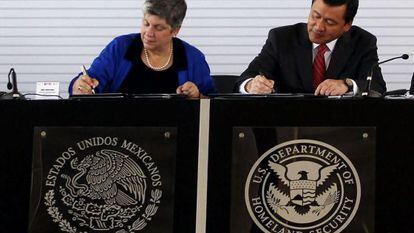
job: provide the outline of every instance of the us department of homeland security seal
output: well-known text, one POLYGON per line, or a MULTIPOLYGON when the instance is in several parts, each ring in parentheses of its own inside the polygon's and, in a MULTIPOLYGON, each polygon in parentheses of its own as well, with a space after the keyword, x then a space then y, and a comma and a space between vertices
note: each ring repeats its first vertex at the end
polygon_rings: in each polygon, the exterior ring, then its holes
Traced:
POLYGON ((102 232, 131 233, 140 231, 145 228, 157 212, 162 196, 162 181, 160 173, 155 161, 145 150, 135 143, 115 137, 95 137, 83 140, 68 148, 58 156, 48 173, 44 185, 45 192, 43 202, 49 215, 58 225, 62 232, 84 233, 89 232, 102 232))
POLYGON ((250 217, 261 230, 266 233, 285 232, 297 233, 340 232, 345 229, 352 220, 358 209, 361 196, 361 185, 357 171, 349 159, 340 151, 336 148, 323 142, 312 140, 301 139, 289 141, 275 146, 262 155, 255 163, 249 173, 245 187, 245 200, 250 217))

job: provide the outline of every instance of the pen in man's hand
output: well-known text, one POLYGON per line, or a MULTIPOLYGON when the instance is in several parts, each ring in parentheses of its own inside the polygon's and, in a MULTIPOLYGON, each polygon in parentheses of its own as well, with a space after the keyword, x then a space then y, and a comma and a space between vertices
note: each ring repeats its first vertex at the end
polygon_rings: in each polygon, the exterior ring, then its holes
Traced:
MULTIPOLYGON (((264 72, 259 71, 259 75, 262 76, 267 79, 267 77, 262 73, 264 72)), ((274 88, 272 87, 271 93, 275 93, 276 92, 274 88)))
MULTIPOLYGON (((86 68, 83 64, 81 67, 82 73, 83 75, 88 76, 89 76, 87 73, 86 68)), ((95 94, 95 90, 93 85, 92 84, 91 89, 92 94, 95 94)))

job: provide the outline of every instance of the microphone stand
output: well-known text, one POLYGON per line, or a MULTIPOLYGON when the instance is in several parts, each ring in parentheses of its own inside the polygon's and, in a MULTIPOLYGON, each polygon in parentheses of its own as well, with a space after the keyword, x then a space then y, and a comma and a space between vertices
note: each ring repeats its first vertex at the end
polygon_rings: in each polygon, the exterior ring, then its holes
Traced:
POLYGON ((8 75, 8 79, 7 88, 12 91, 1 96, 0 99, 25 99, 25 98, 22 94, 18 92, 17 83, 16 73, 14 69, 15 68, 11 68, 8 75), (10 75, 12 80, 10 83, 10 75))
MULTIPOLYGON (((377 63, 372 66, 368 74, 366 81, 366 85, 363 92, 361 93, 362 97, 370 97, 372 78, 373 80, 373 72, 375 68, 382 64, 396 59, 400 59, 400 58, 405 60, 409 58, 409 55, 405 54, 402 55, 397 57, 394 57, 377 63)), ((382 94, 378 93, 378 97, 382 96, 380 95, 382 94)))
POLYGON ((361 97, 368 97, 369 95, 369 93, 371 89, 371 85, 373 73, 373 69, 374 69, 376 65, 374 65, 370 70, 369 74, 368 74, 366 82, 366 86, 365 86, 364 90, 361 95, 363 96, 361 97))

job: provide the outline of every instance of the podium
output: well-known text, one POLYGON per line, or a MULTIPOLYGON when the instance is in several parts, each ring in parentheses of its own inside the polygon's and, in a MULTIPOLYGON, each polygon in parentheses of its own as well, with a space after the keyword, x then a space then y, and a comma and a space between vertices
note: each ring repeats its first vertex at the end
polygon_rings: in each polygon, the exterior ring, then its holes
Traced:
MULTIPOLYGON (((306 213, 306 208, 292 220, 281 213, 302 207, 292 195, 285 202, 280 198, 280 205, 262 204, 268 196, 264 194, 262 199, 250 198, 251 209, 246 208, 246 192, 253 192, 245 187, 249 185, 248 178, 255 175, 273 173, 271 168, 257 168, 264 159, 263 155, 273 155, 273 162, 277 160, 277 150, 290 144, 292 140, 303 139, 316 139, 329 144, 348 156, 358 171, 362 189, 359 207, 352 220, 342 232, 410 232, 413 217, 412 210, 414 206, 410 199, 414 192, 414 183, 410 181, 414 149, 414 139, 411 135, 414 130, 414 101, 407 99, 340 99, 252 97, 254 98, 218 98, 211 100, 210 113, 210 139, 208 171, 208 188, 206 232, 326 232, 336 232, 340 227, 328 226, 333 221, 315 221, 314 227, 300 216, 310 215, 311 210, 315 210, 323 204, 317 201, 307 205, 312 209, 306 213), (254 150, 256 158, 242 157, 249 154, 249 150, 254 150), (372 152, 372 159, 363 157, 372 152), (279 210, 272 210, 271 206, 277 206, 279 210), (252 221, 252 213, 256 215, 256 220, 252 221), (270 215, 265 211, 267 207, 270 215)), ((310 173, 308 178, 303 174, 290 179, 290 193, 295 191, 294 185, 300 181, 304 184, 312 184, 310 173)), ((256 176, 257 183, 266 178, 275 184, 275 175, 256 176)), ((281 165, 286 166, 293 161, 287 156, 281 165)), ((275 193, 276 188, 267 187, 267 191, 275 193)), ((307 192, 305 188, 295 188, 307 192)), ((250 182, 250 188, 255 183, 250 182)))
MULTIPOLYGON (((172 220, 172 226, 169 232, 193 232, 195 228, 197 183, 199 116, 199 101, 182 99, 155 99, 151 98, 137 99, 113 99, 38 100, 34 101, 18 101, 8 100, 0 101, 0 109, 2 109, 2 117, 0 125, 1 132, 6 132, 0 147, 1 160, 0 165, 0 182, 1 186, 0 211, 0 232, 27 232, 30 224, 33 220, 29 218, 29 211, 31 192, 32 160, 34 152, 39 147, 33 144, 33 139, 40 135, 47 135, 46 139, 51 141, 45 141, 42 145, 50 148, 72 136, 79 135, 79 129, 87 136, 95 135, 94 129, 98 129, 107 133, 107 129, 119 129, 128 128, 129 132, 134 132, 134 128, 145 128, 140 135, 149 135, 151 128, 156 128, 164 139, 164 128, 170 129, 169 134, 165 136, 175 140, 175 163, 170 165, 175 171, 175 180, 173 200, 164 201, 174 203, 173 208, 169 216, 172 220)), ((81 152, 76 143, 63 150, 56 150, 55 166, 58 162, 58 157, 66 157, 66 152, 70 153, 71 149, 81 152)), ((52 221, 52 217, 49 216, 50 221, 49 225, 59 229, 58 224, 52 221)), ((148 145, 140 145, 154 158, 148 145)), ((96 153, 85 149, 84 155, 94 155, 96 160, 96 153)), ((110 155, 109 150, 100 151, 101 155, 110 155)), ((81 183, 81 179, 72 179, 72 184, 81 183)), ((169 176, 161 168, 158 164, 161 175, 169 176)), ((129 157, 128 150, 119 151, 129 157)), ((97 228, 99 220, 90 224, 97 228)), ((161 201, 161 206, 166 197, 164 192, 161 201)), ((154 196, 148 195, 145 200, 149 200, 154 196)), ((129 146, 129 150, 133 152, 133 146, 129 146)), ((63 216, 68 222, 72 219, 63 216)), ((119 139, 119 146, 124 142, 119 139)), ((132 223, 125 223, 125 228, 132 223)), ((40 198, 41 204, 46 200, 40 198)), ((156 214, 160 215, 162 207, 156 214)), ((137 221, 134 227, 140 226, 137 221)), ((160 228, 164 226, 156 222, 160 228)), ((77 160, 79 166, 82 160, 77 160)), ((146 222, 150 227, 151 221, 146 222)), ((114 210, 107 209, 107 213, 114 210)), ((149 178, 143 167, 145 175, 149 178)), ((139 165, 138 161, 132 162, 139 165)), ((81 197, 88 201, 87 197, 81 197)), ((116 158, 122 156, 118 154, 116 158)))
MULTIPOLYGON (((268 97, 220 97, 200 100, 178 99, 131 99, 127 98, 23 101, 6 100, 0 101, 0 108, 3 112, 0 127, 5 137, 0 143, 0 182, 1 186, 0 211, 0 232, 27 232, 31 222, 29 218, 33 154, 38 148, 33 140, 45 133, 50 136, 62 131, 66 137, 77 134, 79 129, 85 129, 86 139, 91 139, 89 130, 158 128, 160 133, 169 128, 175 140, 176 155, 174 167, 175 177, 171 232, 177 233, 186 232, 208 233, 225 232, 232 233, 277 231, 306 232, 328 230, 346 232, 365 232, 359 230, 367 228, 370 232, 384 232, 395 233, 410 232, 413 218, 412 210, 414 206, 411 201, 414 190, 411 172, 414 150, 414 139, 411 135, 414 130, 414 101, 410 99, 348 99, 268 97), (347 182, 359 180, 360 186, 345 190, 347 182), (261 190, 265 190, 259 200, 255 195, 246 199, 246 193, 254 194, 261 190), (275 216, 285 221, 274 220, 262 210, 267 208, 275 216), (330 215, 336 211, 339 215, 334 223, 330 215), (338 171, 342 171, 339 176, 331 176, 338 171), (265 186, 254 186, 262 181, 265 186), (351 205, 358 198, 359 204, 351 205), (319 222, 313 229, 312 222, 319 222), (302 216, 312 217, 307 221, 302 216), (292 212, 296 218, 291 219, 292 212), (299 160, 307 157, 307 161, 299 160)), ((81 179, 73 178, 80 170, 73 173, 71 184, 80 184, 81 179)), ((59 137, 51 141, 44 141, 48 145, 56 145, 59 137)), ((80 169, 81 159, 72 166, 80 169)), ((93 226, 98 228, 99 221, 94 221, 93 226)), ((97 155, 95 151, 84 155, 97 155)), ((105 149, 102 154, 109 155, 105 149)), ((148 226, 143 232, 150 231, 148 226)))

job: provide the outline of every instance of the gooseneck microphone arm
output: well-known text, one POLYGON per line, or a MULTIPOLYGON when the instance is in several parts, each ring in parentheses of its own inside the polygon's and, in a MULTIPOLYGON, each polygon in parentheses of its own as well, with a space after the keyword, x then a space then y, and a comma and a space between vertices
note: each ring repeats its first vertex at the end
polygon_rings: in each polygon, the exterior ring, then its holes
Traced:
POLYGON ((21 96, 20 95, 18 91, 17 84, 17 80, 16 73, 12 67, 11 78, 12 76, 12 92, 14 98, 16 94, 18 95, 17 97, 21 96))
POLYGON ((377 63, 373 65, 369 71, 367 78, 365 87, 363 93, 362 91, 362 96, 364 97, 368 97, 371 90, 371 84, 373 76, 373 70, 378 66, 384 63, 397 59, 401 59, 405 60, 409 58, 409 55, 407 54, 403 54, 403 55, 396 57, 391 58, 377 63))
POLYGON ((13 86, 13 85, 10 80, 10 76, 14 76, 15 78, 15 72, 14 68, 11 68, 8 75, 8 79, 7 88, 8 90, 12 90, 13 86))
POLYGON ((1 98, 4 99, 26 99, 18 92, 17 83, 17 76, 15 71, 14 68, 11 68, 8 75, 8 79, 7 88, 12 91, 11 92, 2 96, 1 98))

